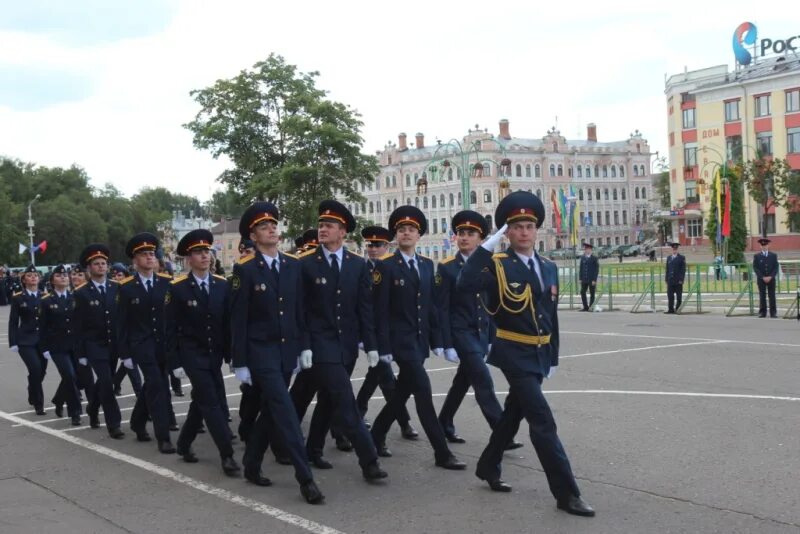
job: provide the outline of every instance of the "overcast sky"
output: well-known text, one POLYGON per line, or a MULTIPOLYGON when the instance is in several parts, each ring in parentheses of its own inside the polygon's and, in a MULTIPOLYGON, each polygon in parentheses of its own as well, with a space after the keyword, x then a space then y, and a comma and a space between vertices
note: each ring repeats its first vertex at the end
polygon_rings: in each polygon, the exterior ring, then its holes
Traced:
POLYGON ((97 187, 110 182, 129 195, 144 186, 164 186, 205 199, 220 186, 215 179, 227 164, 193 148, 190 133, 181 126, 198 111, 188 92, 234 75, 275 51, 303 71, 320 70, 319 86, 363 114, 366 152, 373 153, 402 132, 424 132, 427 142, 463 136, 476 123, 496 134, 498 119, 509 118, 512 136, 539 138, 555 123, 568 139, 585 136, 585 123, 597 122, 599 140, 621 140, 638 128, 656 151, 666 149, 666 107, 663 94, 665 75, 721 64, 733 65, 731 42, 734 29, 745 20, 757 24, 759 37, 786 38, 800 33, 797 3, 786 0, 763 2, 732 0, 653 2, 559 2, 511 1, 487 2, 224 1, 139 0, 135 2, 0 0, 0 155, 51 166, 81 165, 97 187))

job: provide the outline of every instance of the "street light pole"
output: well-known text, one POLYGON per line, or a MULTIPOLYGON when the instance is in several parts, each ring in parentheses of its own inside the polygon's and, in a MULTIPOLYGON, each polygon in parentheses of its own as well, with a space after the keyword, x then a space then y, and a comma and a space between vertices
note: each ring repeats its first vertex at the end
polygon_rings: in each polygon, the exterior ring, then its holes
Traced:
POLYGON ((32 217, 32 205, 42 196, 38 193, 33 200, 28 204, 28 216, 29 240, 29 245, 30 261, 32 265, 35 265, 35 257, 33 240, 34 238, 34 221, 32 217))

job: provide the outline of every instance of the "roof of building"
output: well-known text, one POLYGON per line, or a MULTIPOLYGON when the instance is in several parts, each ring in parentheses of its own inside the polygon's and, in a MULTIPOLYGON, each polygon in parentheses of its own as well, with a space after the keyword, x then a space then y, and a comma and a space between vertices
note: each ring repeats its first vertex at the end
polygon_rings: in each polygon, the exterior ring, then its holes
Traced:
POLYGON ((239 233, 239 218, 227 218, 222 220, 211 228, 211 232, 216 235, 220 234, 231 233, 239 233))

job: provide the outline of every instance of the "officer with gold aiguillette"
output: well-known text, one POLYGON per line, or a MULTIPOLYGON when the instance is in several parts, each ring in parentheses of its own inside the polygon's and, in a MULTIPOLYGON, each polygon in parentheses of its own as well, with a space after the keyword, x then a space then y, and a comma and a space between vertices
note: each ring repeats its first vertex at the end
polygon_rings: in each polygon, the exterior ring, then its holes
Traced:
POLYGON ((493 491, 509 492, 512 488, 500 479, 502 455, 523 417, 528 421, 531 440, 546 475, 558 508, 575 515, 594 516, 594 510, 582 500, 565 451, 557 434, 555 421, 541 388, 543 378, 550 377, 558 364, 559 346, 559 332, 557 312, 558 276, 556 265, 535 253, 537 231, 544 221, 545 211, 541 200, 530 192, 517 191, 503 198, 496 209, 495 220, 502 228, 472 254, 463 268, 457 282, 458 291, 474 292, 488 291, 487 310, 494 316, 496 335, 487 362, 501 369, 509 384, 509 396, 503 416, 494 428, 488 445, 479 460, 475 475, 488 482, 493 491), (511 246, 504 252, 492 255, 495 246, 505 231, 511 246))

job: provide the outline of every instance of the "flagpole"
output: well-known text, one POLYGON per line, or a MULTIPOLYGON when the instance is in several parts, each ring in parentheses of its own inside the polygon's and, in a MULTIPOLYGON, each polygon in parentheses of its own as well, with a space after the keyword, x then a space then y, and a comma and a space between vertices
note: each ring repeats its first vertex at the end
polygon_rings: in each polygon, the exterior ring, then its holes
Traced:
POLYGON ((30 259, 31 265, 35 265, 35 254, 33 241, 34 237, 34 221, 32 217, 32 205, 42 196, 38 193, 33 200, 28 204, 28 217, 29 239, 29 243, 30 259))

